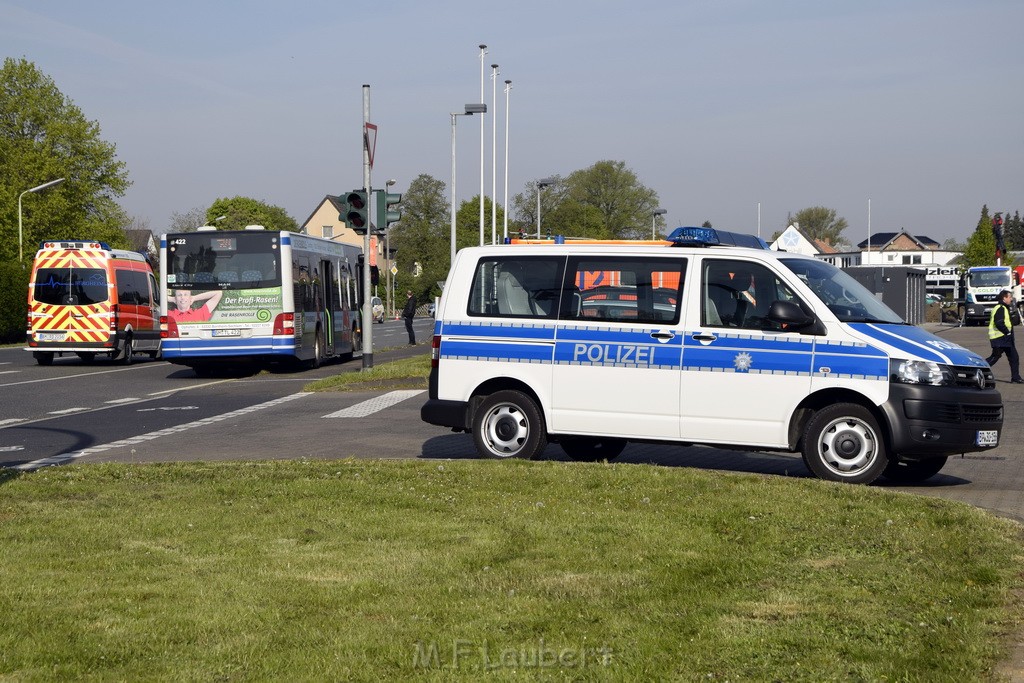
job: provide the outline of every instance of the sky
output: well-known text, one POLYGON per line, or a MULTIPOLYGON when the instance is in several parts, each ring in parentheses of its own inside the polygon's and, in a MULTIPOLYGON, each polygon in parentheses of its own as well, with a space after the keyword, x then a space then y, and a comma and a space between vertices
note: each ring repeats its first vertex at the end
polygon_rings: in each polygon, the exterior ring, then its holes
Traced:
POLYGON ((370 119, 378 128, 371 187, 395 178, 398 193, 422 173, 451 185, 451 114, 480 101, 483 62, 484 144, 479 116, 456 118, 457 202, 479 195, 483 146, 484 192, 504 206, 506 167, 509 199, 539 179, 586 168, 601 160, 621 161, 658 195, 668 227, 703 224, 770 237, 803 207, 827 206, 850 224, 843 236, 855 244, 871 233, 905 231, 937 240, 965 240, 977 225, 981 210, 1024 212, 1024 52, 1016 44, 1024 13, 1021 0, 631 0, 519 0, 514 3, 316 0, 274 1, 0 0, 0 55, 32 61, 99 129, 127 166, 132 185, 120 200, 125 209, 160 235, 174 214, 207 207, 219 197, 247 196, 281 207, 302 224, 326 196, 362 187, 363 86, 370 85, 370 119))

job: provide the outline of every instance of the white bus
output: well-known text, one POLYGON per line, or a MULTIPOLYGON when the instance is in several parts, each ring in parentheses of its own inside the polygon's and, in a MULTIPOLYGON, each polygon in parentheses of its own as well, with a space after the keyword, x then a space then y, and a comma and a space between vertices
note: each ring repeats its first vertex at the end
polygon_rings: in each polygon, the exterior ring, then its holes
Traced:
POLYGON ((303 361, 315 368, 326 358, 350 359, 355 349, 361 345, 359 278, 361 250, 354 246, 286 231, 269 231, 260 226, 250 226, 242 231, 218 231, 212 227, 192 232, 161 235, 160 282, 163 293, 160 318, 163 357, 170 362, 190 366, 202 375, 219 366, 248 362, 303 361))

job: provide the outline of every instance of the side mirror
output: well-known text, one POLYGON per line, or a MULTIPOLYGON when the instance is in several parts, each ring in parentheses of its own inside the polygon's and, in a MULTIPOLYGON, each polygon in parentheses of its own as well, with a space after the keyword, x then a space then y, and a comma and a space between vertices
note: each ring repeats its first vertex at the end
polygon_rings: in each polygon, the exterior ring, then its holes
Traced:
POLYGON ((779 300, 771 302, 767 317, 771 322, 776 323, 786 328, 800 330, 811 326, 816 322, 815 318, 806 314, 800 306, 793 301, 779 300))

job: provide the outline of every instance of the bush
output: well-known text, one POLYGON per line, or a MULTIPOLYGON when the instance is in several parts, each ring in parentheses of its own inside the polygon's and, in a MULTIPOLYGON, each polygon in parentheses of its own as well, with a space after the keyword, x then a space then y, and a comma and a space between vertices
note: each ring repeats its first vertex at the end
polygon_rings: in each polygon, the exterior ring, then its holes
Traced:
POLYGON ((29 279, 29 267, 15 261, 0 262, 0 343, 13 343, 25 340, 27 312, 27 291, 29 279))

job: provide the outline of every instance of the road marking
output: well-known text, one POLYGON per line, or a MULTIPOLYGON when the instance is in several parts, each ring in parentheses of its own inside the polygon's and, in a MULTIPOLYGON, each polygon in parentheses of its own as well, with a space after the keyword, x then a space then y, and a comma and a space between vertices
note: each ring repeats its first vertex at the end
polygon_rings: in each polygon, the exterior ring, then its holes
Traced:
POLYGON ((1 387, 13 386, 32 383, 46 382, 90 377, 99 374, 107 374, 117 372, 125 372, 145 369, 148 367, 154 367, 154 364, 146 364, 117 369, 97 371, 65 376, 34 379, 8 383, 4 384, 0 384, 1 387))
POLYGON ((17 370, 3 370, 5 371, 0 371, 0 375, 9 374, 17 374, 21 371, 17 370))
POLYGON ((0 420, 0 427, 13 424, 19 423, 25 420, 24 418, 14 418, 8 419, 0 420))
POLYGON ((354 418, 365 417, 418 395, 422 394, 426 390, 401 390, 388 393, 324 416, 324 418, 354 418))
POLYGON ((24 446, 5 446, 0 448, 0 452, 12 452, 17 451, 24 450, 24 446))
POLYGON ((126 398, 110 400, 104 402, 107 404, 114 404, 129 403, 138 401, 140 399, 133 397, 126 397, 126 398))
POLYGON ((93 447, 61 454, 13 466, 9 468, 24 471, 32 471, 43 467, 63 464, 90 455, 121 447, 128 446, 187 431, 197 427, 210 425, 218 422, 276 406, 289 401, 311 395, 311 392, 301 392, 226 413, 185 423, 161 430, 93 447))
POLYGON ((61 415, 84 411, 90 409, 86 407, 74 407, 70 408, 56 411, 51 411, 47 414, 54 415, 61 415))
POLYGON ((159 410, 169 411, 182 410, 197 410, 199 406, 163 406, 155 408, 146 408, 140 409, 136 412, 151 412, 159 410))

